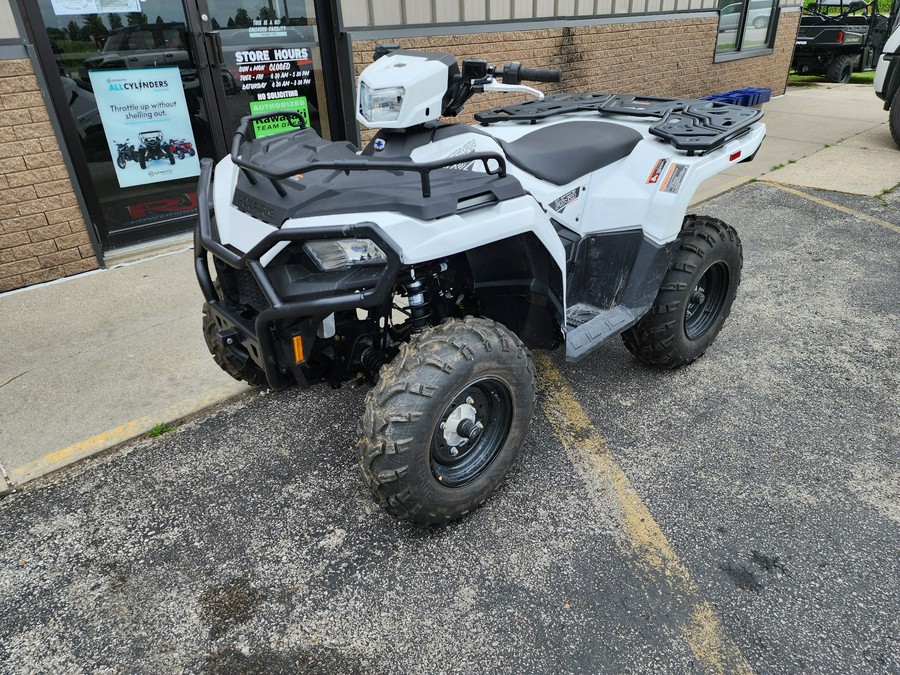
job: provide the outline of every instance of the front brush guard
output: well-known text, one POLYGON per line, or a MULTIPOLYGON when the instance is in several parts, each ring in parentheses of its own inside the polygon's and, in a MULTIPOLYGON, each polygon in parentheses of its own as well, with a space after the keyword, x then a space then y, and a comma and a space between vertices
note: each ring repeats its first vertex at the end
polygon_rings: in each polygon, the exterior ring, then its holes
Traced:
POLYGON ((260 359, 270 387, 280 389, 290 384, 289 375, 279 366, 275 340, 271 328, 278 322, 319 314, 329 314, 339 311, 376 306, 388 299, 401 266, 399 255, 376 224, 370 223, 284 230, 279 229, 269 234, 249 251, 241 255, 223 245, 217 240, 210 214, 209 189, 213 171, 212 159, 202 159, 198 188, 198 222, 194 234, 195 272, 205 299, 213 315, 217 315, 229 326, 238 332, 242 341, 258 347, 260 359), (373 288, 325 297, 306 297, 302 294, 287 301, 281 297, 260 261, 274 246, 282 242, 302 242, 311 240, 336 238, 367 238, 375 242, 387 256, 387 264, 383 274, 373 288), (260 311, 252 322, 242 316, 234 307, 218 296, 209 270, 208 259, 209 252, 236 270, 248 269, 270 306, 260 311))

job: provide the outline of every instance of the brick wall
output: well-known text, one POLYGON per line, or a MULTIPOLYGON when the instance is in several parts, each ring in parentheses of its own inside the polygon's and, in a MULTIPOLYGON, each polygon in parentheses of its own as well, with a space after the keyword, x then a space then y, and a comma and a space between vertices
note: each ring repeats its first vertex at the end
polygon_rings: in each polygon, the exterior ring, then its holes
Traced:
POLYGON ((0 292, 98 268, 79 206, 38 86, 30 59, 0 60, 0 292))
MULTIPOLYGON (((562 68, 563 83, 535 85, 547 93, 563 91, 593 91, 691 98, 743 87, 763 87, 771 89, 774 95, 783 95, 800 15, 798 11, 781 14, 773 54, 719 63, 713 63, 717 33, 717 17, 556 28, 526 31, 353 41, 354 61, 357 75, 371 62, 373 49, 377 43, 396 42, 406 49, 445 51, 458 58, 479 57, 498 65, 508 61, 519 61, 530 67, 562 68)), ((524 98, 516 94, 478 95, 470 101, 460 121, 473 122, 472 113, 524 98)), ((373 133, 363 130, 363 141, 370 139, 373 133)))

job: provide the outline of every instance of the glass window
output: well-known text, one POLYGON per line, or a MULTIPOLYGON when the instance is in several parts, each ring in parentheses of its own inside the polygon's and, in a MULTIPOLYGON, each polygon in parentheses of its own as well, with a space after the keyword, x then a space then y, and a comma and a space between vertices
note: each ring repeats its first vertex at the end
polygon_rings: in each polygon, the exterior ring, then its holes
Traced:
MULTIPOLYGON (((55 63, 53 68, 60 79, 68 111, 59 111, 65 125, 75 133, 70 151, 76 155, 79 143, 85 171, 78 175, 87 194, 94 194, 87 202, 105 250, 188 228, 196 211, 196 175, 199 171, 198 155, 214 157, 206 100, 199 85, 194 53, 189 49, 185 9, 181 3, 168 0, 146 0, 139 5, 142 11, 75 14, 90 3, 40 1, 39 7, 55 63)), ((137 2, 107 4, 126 9, 137 2)))
POLYGON ((716 50, 718 54, 730 52, 739 52, 770 48, 774 34, 774 21, 776 0, 720 0, 718 33, 716 50))
MULTIPOLYGON (((228 137, 237 127, 241 118, 249 114, 289 112, 301 114, 306 123, 324 137, 330 137, 320 48, 315 29, 316 20, 314 3, 310 0, 261 0, 254 5, 238 0, 208 0, 207 5, 212 26, 220 32, 224 62, 221 72, 226 94, 222 113, 228 137)), ((268 124, 259 123, 254 126, 254 133, 267 135, 292 129, 286 119, 268 124)))
POLYGON ((232 135, 242 116, 270 112, 272 118, 255 123, 254 132, 260 136, 293 130, 298 115, 325 137, 330 135, 322 60, 313 0, 186 0, 141 0, 90 2, 70 0, 29 0, 46 31, 52 65, 44 67, 62 85, 55 98, 91 216, 106 250, 186 229, 196 213, 196 187, 200 156, 214 158, 230 145, 232 135), (189 33, 190 24, 220 33, 222 53, 216 53, 214 36, 189 33), (101 4, 110 10, 103 13, 80 13, 101 4), (203 67, 210 60, 212 79, 203 67))

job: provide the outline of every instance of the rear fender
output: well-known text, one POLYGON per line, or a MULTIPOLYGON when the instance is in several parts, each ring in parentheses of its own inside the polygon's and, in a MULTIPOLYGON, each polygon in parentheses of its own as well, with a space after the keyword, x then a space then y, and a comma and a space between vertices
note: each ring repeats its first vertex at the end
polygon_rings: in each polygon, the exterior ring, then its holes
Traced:
POLYGON ((698 188, 703 181, 742 161, 752 158, 759 148, 765 136, 765 125, 756 122, 745 134, 706 154, 690 156, 654 139, 646 139, 637 145, 631 155, 591 174, 582 213, 576 212, 572 215, 579 216, 581 221, 570 227, 582 235, 631 230, 639 226, 650 241, 659 246, 674 240, 680 232, 685 214, 698 188))
POLYGON ((874 88, 877 96, 885 101, 885 109, 889 109, 892 99, 900 85, 900 27, 890 37, 884 46, 883 53, 876 61, 876 72, 874 80, 874 88))

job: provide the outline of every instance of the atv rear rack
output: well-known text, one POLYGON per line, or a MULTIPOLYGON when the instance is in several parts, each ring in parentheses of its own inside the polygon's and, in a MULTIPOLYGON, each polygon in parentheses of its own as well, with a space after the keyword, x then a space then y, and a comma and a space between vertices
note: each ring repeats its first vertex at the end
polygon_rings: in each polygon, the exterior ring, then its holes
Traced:
POLYGON ((751 125, 763 116, 762 110, 704 100, 664 98, 602 93, 574 93, 547 96, 543 101, 531 100, 477 113, 473 117, 484 126, 501 122, 530 122, 534 124, 549 117, 570 113, 595 111, 602 116, 625 116, 655 118, 661 120, 649 128, 649 132, 690 155, 705 154, 748 132, 751 125))
MULTIPOLYGON (((421 181, 422 197, 431 197, 431 186, 430 175, 432 171, 473 162, 482 162, 485 174, 505 177, 507 173, 506 160, 501 154, 494 152, 483 152, 451 157, 427 163, 418 163, 411 160, 401 160, 374 158, 363 158, 350 151, 346 159, 328 160, 316 159, 316 152, 301 154, 301 162, 275 164, 270 158, 265 164, 256 163, 252 158, 265 157, 268 148, 262 143, 259 147, 260 152, 249 152, 250 159, 242 159, 242 150, 257 150, 252 145, 256 139, 245 141, 250 123, 269 118, 283 116, 304 119, 299 114, 291 111, 281 111, 277 113, 266 113, 243 117, 233 137, 230 155, 232 162, 240 168, 251 184, 256 185, 257 181, 255 174, 268 178, 280 197, 284 197, 288 194, 279 181, 316 170, 335 170, 344 172, 383 171, 391 172, 404 171, 419 173, 421 181), (494 167, 490 162, 497 162, 494 167)), ((297 129, 301 133, 306 130, 302 124, 297 129)))

